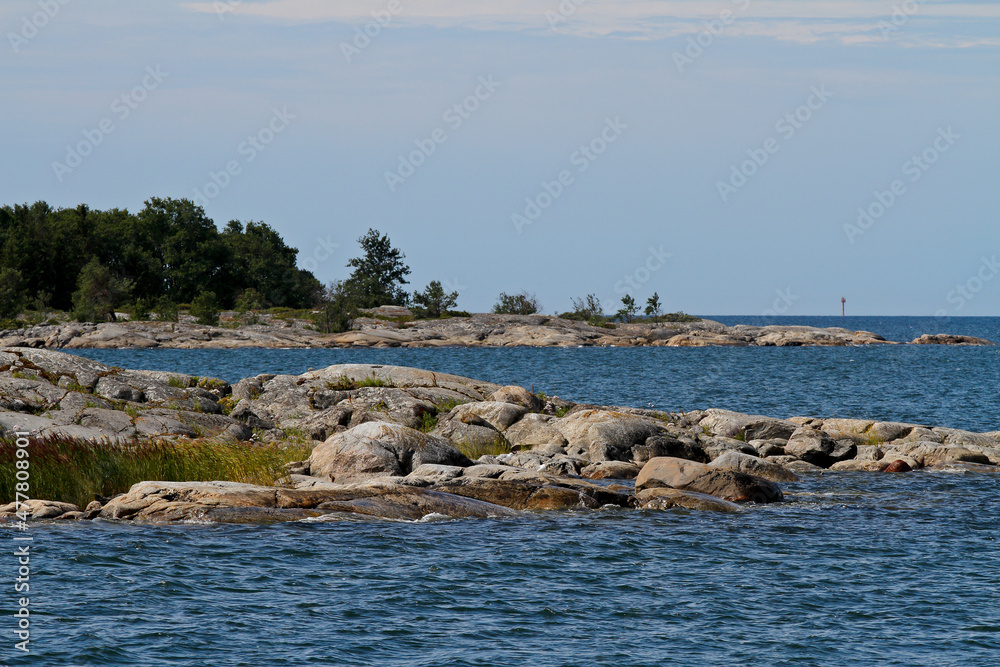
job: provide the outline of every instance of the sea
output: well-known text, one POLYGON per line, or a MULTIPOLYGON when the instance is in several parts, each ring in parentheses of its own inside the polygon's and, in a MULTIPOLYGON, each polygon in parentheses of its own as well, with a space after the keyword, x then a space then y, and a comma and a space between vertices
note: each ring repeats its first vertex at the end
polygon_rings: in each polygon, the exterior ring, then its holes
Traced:
MULTIPOLYGON (((912 474, 810 473, 783 485, 783 503, 745 506, 740 513, 606 509, 531 513, 508 519, 456 520, 433 516, 414 522, 343 518, 265 525, 196 524, 153 526, 106 522, 32 524, 24 532, 5 527, 9 546, 0 557, 5 622, 0 620, 0 665, 377 665, 434 666, 877 665, 994 666, 1000 664, 1000 474, 922 470, 912 474), (30 537, 30 593, 14 592, 19 566, 12 537, 30 537), (30 596, 30 653, 16 647, 20 596, 30 596)), ((773 416, 857 417, 986 431, 1000 431, 1000 347, 890 346, 839 348, 475 348, 347 350, 80 350, 74 352, 119 367, 178 371, 234 381, 260 373, 295 374, 340 362, 413 366, 524 387, 579 402, 684 411, 714 407, 773 416)), ((727 324, 800 324, 874 331, 892 341, 908 341, 924 333, 963 333, 1000 342, 1000 318, 758 318, 707 316, 727 324)))

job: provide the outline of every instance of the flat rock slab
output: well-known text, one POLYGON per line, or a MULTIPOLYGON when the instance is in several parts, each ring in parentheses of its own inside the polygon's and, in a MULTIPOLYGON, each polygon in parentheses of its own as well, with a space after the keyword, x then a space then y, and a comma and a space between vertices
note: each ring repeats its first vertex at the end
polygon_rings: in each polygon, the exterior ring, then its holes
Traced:
POLYGON ((648 488, 639 492, 636 497, 639 508, 649 510, 663 510, 677 508, 708 511, 731 512, 739 512, 743 509, 737 504, 706 494, 669 488, 648 488))

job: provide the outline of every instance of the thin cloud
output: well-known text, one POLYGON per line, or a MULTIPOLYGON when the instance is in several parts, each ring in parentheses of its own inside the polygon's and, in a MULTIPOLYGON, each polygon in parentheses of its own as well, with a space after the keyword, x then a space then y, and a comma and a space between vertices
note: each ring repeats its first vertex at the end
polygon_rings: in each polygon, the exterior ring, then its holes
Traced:
MULTIPOLYGON (((835 40, 847 45, 885 41, 879 27, 881 21, 891 23, 894 11, 904 11, 910 37, 906 41, 909 46, 918 41, 928 47, 967 47, 971 45, 994 46, 996 40, 954 33, 950 27, 956 21, 974 21, 981 29, 983 21, 1000 21, 1000 5, 900 0, 895 4, 858 0, 738 0, 711 2, 697 0, 513 0, 395 0, 400 9, 392 18, 393 25, 457 27, 479 30, 509 30, 544 32, 585 37, 612 37, 638 39, 661 39, 704 31, 706 21, 718 20, 723 11, 729 12, 726 34, 805 43, 835 40)), ((231 0, 183 4, 190 11, 218 13, 223 6, 226 13, 282 22, 305 23, 330 21, 356 23, 372 20, 374 13, 385 13, 391 0, 269 0, 237 3, 231 0)))

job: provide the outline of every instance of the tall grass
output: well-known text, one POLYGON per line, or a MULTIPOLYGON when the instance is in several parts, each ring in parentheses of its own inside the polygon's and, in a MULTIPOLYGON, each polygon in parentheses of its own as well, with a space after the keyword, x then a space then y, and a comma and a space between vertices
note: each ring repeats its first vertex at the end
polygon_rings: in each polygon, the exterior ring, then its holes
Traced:
POLYGON ((453 442, 454 446, 463 454, 470 459, 474 461, 484 455, 490 455, 497 456, 511 452, 509 444, 503 436, 497 435, 490 438, 485 438, 462 442, 453 442))
MULTIPOLYGON (((125 492, 134 484, 141 481, 232 481, 273 486, 286 476, 285 463, 308 458, 311 447, 302 444, 262 445, 227 441, 199 440, 176 442, 138 440, 119 443, 82 441, 51 436, 32 440, 28 446, 29 498, 68 502, 84 507, 98 494, 106 497, 125 492)), ((0 438, 0 501, 6 503, 15 500, 16 444, 11 438, 0 438)))

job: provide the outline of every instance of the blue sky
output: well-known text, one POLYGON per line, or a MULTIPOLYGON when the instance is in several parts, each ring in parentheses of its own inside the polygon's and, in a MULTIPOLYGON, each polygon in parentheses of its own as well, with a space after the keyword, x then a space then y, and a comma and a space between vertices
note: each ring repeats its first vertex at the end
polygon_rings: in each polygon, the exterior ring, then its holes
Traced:
POLYGON ((706 314, 837 314, 842 295, 852 315, 1000 315, 1000 186, 1000 5, 988 2, 753 0, 730 1, 456 0, 140 2, 120 0, 6 0, 1 7, 0 202, 138 209, 149 196, 202 197, 207 212, 220 227, 231 219, 266 221, 300 250, 300 263, 324 281, 347 277, 357 238, 374 226, 406 252, 413 289, 436 279, 460 291, 459 308, 487 311, 499 292, 535 292, 547 313, 569 309, 571 298, 595 292, 612 312, 625 290, 642 302, 656 290, 667 309, 706 314))

